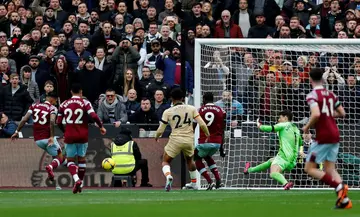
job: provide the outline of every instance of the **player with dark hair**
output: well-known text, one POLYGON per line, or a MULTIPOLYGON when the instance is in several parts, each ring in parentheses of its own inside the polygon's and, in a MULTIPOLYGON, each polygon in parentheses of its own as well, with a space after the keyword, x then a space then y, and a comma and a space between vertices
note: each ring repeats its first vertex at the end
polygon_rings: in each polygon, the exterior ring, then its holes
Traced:
POLYGON ((307 157, 305 167, 306 173, 315 178, 334 188, 337 194, 336 208, 347 209, 352 208, 352 201, 347 197, 348 189, 348 185, 344 184, 336 169, 335 163, 336 163, 339 150, 340 135, 335 118, 342 118, 346 116, 345 111, 334 92, 329 91, 322 86, 322 80, 323 72, 320 68, 315 68, 310 71, 310 82, 312 83, 313 89, 306 97, 307 102, 310 107, 311 113, 310 120, 303 128, 304 133, 309 133, 310 128, 314 127, 316 131, 316 136, 315 140, 311 145, 307 157), (317 165, 323 162, 324 171, 318 169, 317 165))
MULTIPOLYGON (((222 108, 218 106, 213 103, 214 97, 211 92, 208 92, 203 95, 203 106, 199 109, 199 113, 202 118, 206 124, 209 130, 210 135, 208 138, 201 130, 200 135, 198 140, 198 144, 195 148, 194 155, 195 164, 198 171, 208 182, 207 190, 211 190, 215 187, 217 189, 224 186, 221 181, 221 178, 215 162, 212 157, 219 149, 221 157, 225 157, 223 146, 224 138, 224 132, 226 125, 226 112, 222 108), (203 162, 203 158, 205 160, 209 168, 213 174, 216 180, 216 185, 211 179, 203 162)), ((186 184, 185 188, 191 188, 191 184, 186 184)))
POLYGON ((270 177, 278 182, 284 186, 284 190, 289 190, 293 187, 293 183, 286 180, 282 173, 285 171, 291 171, 296 165, 296 161, 298 156, 299 148, 302 144, 302 140, 300 132, 296 125, 292 123, 293 115, 291 111, 287 110, 280 112, 278 121, 279 123, 275 125, 262 125, 257 119, 257 126, 261 131, 268 132, 275 132, 278 134, 280 147, 279 148, 278 154, 274 157, 263 163, 254 167, 250 167, 250 163, 248 162, 246 163, 244 173, 245 174, 264 171, 270 168, 270 177))
POLYGON ((102 135, 106 134, 106 130, 103 126, 99 118, 95 112, 91 104, 88 100, 82 98, 82 89, 80 85, 76 83, 72 85, 71 90, 72 97, 64 102, 60 105, 57 123, 62 130, 65 131, 64 136, 65 148, 67 156, 68 164, 67 162, 68 169, 74 180, 75 184, 73 189, 73 193, 75 194, 82 191, 83 182, 82 182, 85 175, 86 165, 86 160, 85 156, 87 151, 88 143, 88 114, 93 118, 95 122, 99 127, 102 135), (77 167, 74 160, 77 155, 78 166, 77 167))
POLYGON ((46 170, 48 173, 48 178, 50 181, 54 181, 54 175, 53 170, 59 166, 65 161, 65 157, 62 155, 62 151, 60 146, 54 134, 55 130, 55 125, 57 113, 57 109, 54 105, 56 104, 58 96, 53 92, 49 92, 46 96, 46 101, 43 103, 38 102, 31 105, 26 114, 22 119, 17 129, 13 135, 12 135, 11 139, 17 138, 20 131, 27 121, 32 117, 33 121, 33 133, 35 142, 40 148, 44 150, 53 157, 51 164, 46 166, 46 170))
POLYGON ((160 123, 160 125, 156 132, 155 139, 156 141, 162 135, 167 125, 170 124, 172 131, 167 144, 164 149, 164 152, 162 166, 162 171, 166 178, 166 183, 165 190, 170 192, 173 179, 171 173, 170 164, 175 157, 181 152, 184 154, 187 164, 193 189, 197 189, 196 182, 196 167, 193 160, 194 150, 194 130, 192 124, 194 119, 198 123, 200 127, 204 132, 206 137, 209 137, 209 132, 205 123, 194 106, 183 104, 184 96, 185 98, 183 91, 179 88, 174 88, 171 92, 172 101, 174 106, 164 111, 160 123))

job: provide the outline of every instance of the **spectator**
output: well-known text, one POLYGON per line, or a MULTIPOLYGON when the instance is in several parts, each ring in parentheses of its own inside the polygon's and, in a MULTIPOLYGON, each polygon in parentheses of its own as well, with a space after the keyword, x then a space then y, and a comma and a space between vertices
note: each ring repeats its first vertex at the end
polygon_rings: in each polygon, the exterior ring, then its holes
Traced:
POLYGON ((142 47, 143 42, 142 44, 141 40, 142 41, 141 37, 137 36, 135 36, 132 38, 132 42, 133 46, 139 54, 140 56, 140 58, 137 63, 138 64, 138 68, 137 71, 136 76, 140 79, 142 75, 142 69, 144 65, 144 61, 145 61, 147 55, 146 50, 146 49, 142 47))
POLYGON ((102 71, 99 70, 95 68, 95 62, 94 57, 90 56, 79 62, 79 68, 80 69, 75 72, 75 77, 73 82, 79 82, 82 86, 83 95, 93 104, 95 104, 94 107, 97 108, 97 104, 98 98, 101 93, 105 92, 106 88, 106 78, 102 71))
POLYGON ((148 95, 147 92, 148 85, 154 80, 154 77, 149 68, 150 67, 144 66, 142 70, 142 76, 140 80, 139 81, 139 82, 141 89, 142 94, 147 95, 148 95))
POLYGON ((154 98, 155 92, 158 90, 162 90, 164 96, 166 100, 169 99, 171 89, 169 85, 165 83, 163 78, 164 78, 163 72, 160 70, 156 70, 154 78, 148 85, 147 88, 147 92, 146 90, 149 99, 153 100, 154 98))
POLYGON ((53 92, 55 88, 54 87, 54 83, 50 80, 49 80, 45 82, 44 88, 44 92, 40 97, 39 101, 42 103, 44 103, 46 101, 46 97, 48 93, 53 92))
POLYGON ((106 82, 106 86, 109 87, 111 84, 111 77, 113 70, 111 62, 106 57, 105 49, 102 47, 98 47, 96 50, 96 54, 94 58, 95 62, 95 68, 102 71, 103 73, 104 78, 106 82))
POLYGON ((99 107, 98 108, 97 113, 100 119, 103 123, 112 123, 117 129, 122 123, 124 124, 126 123, 128 119, 125 106, 123 103, 123 99, 120 95, 116 95, 114 90, 110 89, 107 89, 105 93, 100 95, 99 103, 99 107))
POLYGON ((238 25, 240 27, 243 37, 247 38, 248 37, 248 33, 251 27, 257 24, 256 23, 256 22, 253 16, 253 15, 252 11, 248 9, 248 0, 239 0, 239 9, 234 12, 233 17, 234 23, 238 25))
MULTIPOLYGON (((54 11, 54 15, 57 21, 58 19, 59 23, 63 23, 66 19, 68 14, 66 11, 64 11, 60 5, 60 1, 58 0, 50 0, 49 8, 52 8, 54 11)), ((44 7, 40 6, 40 0, 34 0, 30 6, 31 9, 35 12, 42 15, 45 12, 46 8, 47 7, 44 7)))
POLYGON ((129 117, 134 114, 134 113, 140 109, 140 104, 137 100, 137 93, 135 89, 131 89, 128 91, 127 98, 127 99, 125 103, 127 114, 128 118, 129 117))
POLYGON ((265 23, 266 19, 263 13, 257 13, 259 14, 255 14, 256 20, 256 25, 251 27, 249 30, 248 34, 248 38, 265 38, 272 35, 272 29, 268 26, 265 23))
POLYGON ((189 29, 195 29, 195 26, 198 24, 204 25, 205 24, 211 26, 211 22, 207 17, 206 15, 202 13, 201 9, 202 7, 201 3, 197 2, 194 2, 192 5, 191 11, 190 12, 184 11, 181 10, 181 3, 177 3, 174 9, 175 12, 179 17, 180 18, 184 20, 184 25, 189 29))
POLYGON ((67 61, 68 62, 70 67, 74 70, 78 67, 78 64, 81 58, 83 58, 83 59, 88 57, 91 56, 91 53, 85 50, 83 42, 81 38, 76 38, 73 43, 74 47, 75 48, 67 52, 65 56, 67 61))
POLYGON ((15 132, 17 128, 17 124, 13 121, 9 119, 5 113, 1 112, 0 113, 0 138, 10 138, 15 132))
POLYGON ((233 23, 235 22, 231 20, 231 15, 229 11, 228 10, 224 10, 221 15, 222 16, 220 24, 216 26, 215 30, 215 34, 214 37, 217 38, 243 38, 243 36, 240 27, 237 25, 233 23))
POLYGON ((360 90, 359 85, 356 81, 356 77, 354 75, 350 75, 347 77, 347 81, 345 86, 344 89, 339 92, 340 99, 343 104, 344 108, 346 105, 348 115, 346 118, 346 123, 351 124, 356 124, 360 117, 360 90))
POLYGON ((8 59, 3 57, 1 57, 0 60, 0 74, 2 86, 3 86, 7 85, 10 81, 9 80, 9 75, 11 74, 9 70, 8 59))
POLYGON ((0 104, 0 111, 2 111, 7 115, 10 120, 15 121, 20 121, 21 119, 26 113, 28 109, 33 102, 32 98, 30 96, 26 86, 21 84, 19 84, 19 75, 18 75, 14 73, 10 75, 10 84, 5 87, 4 87, 3 91, 1 95, 0 104))
POLYGON ((163 12, 159 13, 158 20, 159 23, 163 23, 164 18, 168 16, 176 16, 176 14, 174 12, 174 4, 173 0, 165 0, 165 10, 163 12))
POLYGON ((49 46, 48 48, 47 46, 45 53, 45 57, 40 61, 38 70, 37 70, 35 78, 39 88, 40 94, 43 94, 44 87, 45 81, 50 80, 51 80, 51 71, 55 64, 54 53, 55 49, 51 46, 49 46))
MULTIPOLYGON (((10 70, 11 73, 17 73, 16 63, 13 59, 9 58, 11 59, 7 58, 9 57, 9 47, 6 45, 2 46, 0 46, 0 57, 3 57, 8 59, 8 63, 10 70)), ((1 35, 0 37, 1 39, 1 35)))
POLYGON ((120 42, 122 36, 119 32, 112 28, 112 24, 107 21, 103 23, 102 28, 101 30, 95 33, 92 37, 92 46, 94 52, 99 47, 101 47, 106 48, 107 54, 105 55, 112 55, 115 49, 118 45, 120 42))
MULTIPOLYGON (((130 123, 145 124, 158 124, 159 122, 158 116, 157 115, 154 110, 154 108, 152 108, 150 100, 147 98, 143 98, 141 101, 140 109, 138 110, 128 118, 130 123)), ((140 131, 149 130, 152 128, 151 126, 147 127, 144 126, 140 128, 140 131)))
MULTIPOLYGON (((121 128, 119 133, 116 137, 111 145, 111 151, 113 159, 117 165, 123 165, 112 170, 113 174, 127 175, 135 176, 137 171, 141 170, 142 177, 140 187, 153 187, 149 182, 148 165, 147 159, 143 159, 139 148, 136 142, 132 139, 130 130, 126 128, 121 128), (131 154, 129 155, 128 150, 130 150, 131 154), (127 167, 124 165, 128 165, 127 167)), ((120 187, 122 183, 120 182, 112 181, 112 187, 120 187)), ((134 186, 134 183, 131 184, 134 186)))
POLYGON ((225 110, 227 114, 226 116, 227 118, 227 124, 231 124, 229 125, 233 128, 236 128, 240 123, 242 119, 242 116, 244 113, 243 107, 241 103, 234 99, 232 97, 231 91, 225 90, 222 94, 222 99, 217 101, 215 104, 225 110))
MULTIPOLYGON (((157 68, 158 69, 162 70, 164 74, 164 82, 172 87, 172 86, 177 85, 175 86, 181 85, 181 64, 180 57, 181 55, 180 50, 178 46, 177 46, 172 49, 170 56, 170 52, 164 52, 163 56, 157 60, 156 64, 157 68), (168 58, 165 57, 168 56, 168 58)), ((193 92, 194 83, 193 78, 193 73, 189 63, 187 62, 186 61, 185 74, 185 85, 188 95, 191 96, 193 92)))
POLYGON ((326 67, 323 75, 323 79, 325 84, 325 87, 329 90, 333 91, 336 93, 344 87, 345 83, 345 81, 338 72, 336 68, 334 68, 326 67))
POLYGON ((113 88, 116 92, 118 94, 123 95, 124 93, 123 87, 125 81, 124 78, 125 77, 124 72, 125 69, 130 69, 135 72, 136 70, 137 72, 137 62, 138 62, 140 58, 140 54, 138 52, 135 48, 131 46, 131 43, 129 39, 126 38, 121 41, 119 45, 115 50, 111 58, 111 59, 115 72, 113 80, 113 88))
POLYGON ((20 81, 23 85, 27 86, 27 91, 29 92, 30 96, 34 102, 35 102, 39 101, 40 97, 40 94, 38 86, 35 82, 31 80, 31 75, 32 71, 30 67, 31 66, 25 65, 20 70, 20 81))
POLYGON ((45 9, 44 20, 44 24, 49 24, 55 31, 57 34, 60 31, 61 27, 61 23, 55 18, 54 9, 50 7, 49 7, 45 9))
POLYGON ((151 50, 152 52, 147 54, 144 64, 144 66, 146 66, 154 73, 156 69, 156 61, 158 58, 159 57, 163 55, 163 54, 164 53, 160 52, 161 46, 160 42, 156 39, 153 39, 151 42, 151 50))
POLYGON ((57 59, 51 74, 53 77, 55 81, 55 88, 56 92, 59 96, 60 102, 63 102, 69 98, 70 94, 69 88, 70 86, 71 81, 73 78, 69 76, 73 75, 72 71, 71 73, 69 67, 64 56, 61 56, 61 57, 57 59))
POLYGON ((170 105, 165 98, 164 93, 164 91, 160 89, 159 89, 155 91, 154 96, 153 95, 154 100, 152 104, 152 108, 153 107, 158 118, 158 120, 161 120, 163 112, 167 109, 170 108, 170 105))

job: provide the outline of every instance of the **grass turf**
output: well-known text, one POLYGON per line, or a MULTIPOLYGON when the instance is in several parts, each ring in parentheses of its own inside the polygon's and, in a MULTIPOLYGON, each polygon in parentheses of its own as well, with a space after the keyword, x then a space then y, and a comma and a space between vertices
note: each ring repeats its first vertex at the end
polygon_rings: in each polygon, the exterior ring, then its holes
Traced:
POLYGON ((55 191, 47 190, 0 190, 0 217, 7 217, 74 217, 112 217, 116 216, 123 217, 184 217, 188 216, 209 217, 311 217, 360 217, 360 191, 351 191, 349 195, 353 203, 353 208, 349 210, 334 210, 335 196, 334 191, 261 191, 257 190, 237 191, 233 190, 213 191, 197 191, 175 190, 167 193, 161 190, 85 190, 82 194, 73 195, 70 190, 55 191))

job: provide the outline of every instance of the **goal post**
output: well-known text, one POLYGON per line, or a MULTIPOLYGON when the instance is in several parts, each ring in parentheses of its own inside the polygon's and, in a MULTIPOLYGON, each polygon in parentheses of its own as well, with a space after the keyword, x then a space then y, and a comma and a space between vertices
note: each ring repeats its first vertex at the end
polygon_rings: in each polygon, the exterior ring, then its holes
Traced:
MULTIPOLYGON (((228 117, 225 133, 226 137, 224 146, 227 154, 225 158, 221 158, 218 154, 214 156, 226 188, 233 189, 282 189, 280 185, 270 178, 268 171, 244 175, 243 170, 246 162, 250 162, 252 166, 262 163, 275 156, 279 147, 276 133, 263 133, 258 130, 255 122, 257 118, 268 124, 275 124, 280 111, 288 109, 294 113, 294 122, 300 128, 306 123, 309 117, 309 109, 306 103, 305 97, 311 90, 309 79, 310 68, 317 67, 324 69, 324 76, 325 86, 336 94, 342 103, 347 113, 347 117, 338 121, 341 137, 341 145, 338 157, 337 168, 344 181, 353 189, 360 189, 360 64, 360 40, 356 39, 347 40, 337 39, 195 39, 194 80, 194 107, 201 108, 203 92, 213 92, 216 104, 220 105, 227 111, 228 117), (231 96, 231 100, 227 100, 231 96)), ((318 181, 312 179, 303 172, 304 160, 300 155, 294 170, 285 172, 285 177, 296 185, 294 189, 330 189, 318 181)), ((304 138, 304 153, 306 153, 312 138, 304 138)), ((207 182, 202 178, 198 184, 204 186, 207 182)), ((199 128, 195 132, 196 143, 199 135, 199 128)), ((313 139, 315 132, 311 131, 313 139)))

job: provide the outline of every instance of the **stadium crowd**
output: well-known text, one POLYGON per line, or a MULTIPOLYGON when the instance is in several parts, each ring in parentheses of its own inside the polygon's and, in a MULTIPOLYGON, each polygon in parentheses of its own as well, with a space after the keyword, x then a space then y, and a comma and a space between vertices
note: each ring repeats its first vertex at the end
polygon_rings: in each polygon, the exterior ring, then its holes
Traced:
MULTIPOLYGON (((8 122, 12 124, 19 121, 33 102, 44 101, 46 93, 55 90, 59 96, 58 104, 70 97, 69 86, 75 82, 80 82, 83 88, 83 94, 95 107, 99 116, 104 123, 110 123, 117 127, 122 123, 157 123, 164 110, 170 107, 169 92, 172 87, 181 84, 181 43, 185 43, 186 51, 185 83, 188 97, 192 97, 194 85, 194 38, 360 38, 360 0, 223 0, 197 1, 183 0, 179 2, 171 0, 49 0, 0 0, 0 101, 1 129, 5 129, 8 122), (185 39, 181 38, 182 27, 187 33, 185 39)), ((232 78, 232 93, 221 93, 224 97, 217 103, 229 111, 235 113, 236 121, 241 115, 258 113, 265 118, 277 116, 271 112, 279 111, 285 106, 295 111, 296 120, 301 120, 305 111, 305 89, 309 88, 308 73, 311 67, 324 67, 326 85, 340 96, 350 114, 359 115, 360 92, 356 84, 360 77, 360 56, 337 53, 298 53, 273 50, 256 51, 233 48, 232 65, 222 63, 223 57, 214 56, 209 65, 203 67, 204 71, 209 70, 222 71, 228 78, 232 78), (226 108, 226 104, 232 100, 237 101, 235 111, 226 108)), ((221 90, 228 89, 229 83, 225 82, 221 90)), ((1 130, 0 136, 7 137, 5 131, 1 130)), ((235 127, 239 122, 232 122, 235 127)), ((359 117, 352 117, 353 121, 359 117)))

